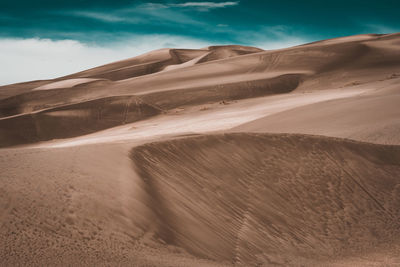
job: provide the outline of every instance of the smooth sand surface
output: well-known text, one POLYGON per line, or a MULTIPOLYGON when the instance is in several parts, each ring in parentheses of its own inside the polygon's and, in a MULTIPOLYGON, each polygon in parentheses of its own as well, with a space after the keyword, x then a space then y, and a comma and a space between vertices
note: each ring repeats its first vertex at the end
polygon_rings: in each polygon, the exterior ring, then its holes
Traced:
POLYGON ((400 145, 400 79, 396 78, 371 84, 359 86, 361 88, 376 88, 376 90, 343 99, 334 100, 307 105, 281 112, 258 119, 233 128, 232 131, 253 132, 295 133, 314 134, 348 138, 375 143, 400 145))
POLYGON ((0 87, 0 265, 5 266, 351 266, 400 266, 400 108, 400 34, 378 35, 371 34, 332 39, 290 48, 270 51, 244 46, 214 46, 198 49, 162 49, 53 80, 28 82, 0 87))
POLYGON ((237 126, 241 130, 242 124, 251 123, 255 120, 264 118, 264 116, 268 116, 299 107, 335 99, 347 98, 352 96, 364 94, 367 91, 363 89, 344 88, 336 90, 328 90, 311 93, 296 93, 250 99, 220 103, 208 104, 199 106, 176 109, 172 110, 166 114, 157 115, 155 117, 89 134, 74 138, 62 139, 32 144, 31 147, 60 147, 115 142, 121 142, 129 140, 136 141, 144 140, 151 141, 168 136, 206 133, 219 131, 229 131, 232 127, 234 132, 237 126))
POLYGON ((83 78, 79 78, 77 79, 69 79, 51 83, 34 88, 33 90, 45 90, 63 88, 69 88, 77 85, 86 83, 98 80, 99 79, 83 78))

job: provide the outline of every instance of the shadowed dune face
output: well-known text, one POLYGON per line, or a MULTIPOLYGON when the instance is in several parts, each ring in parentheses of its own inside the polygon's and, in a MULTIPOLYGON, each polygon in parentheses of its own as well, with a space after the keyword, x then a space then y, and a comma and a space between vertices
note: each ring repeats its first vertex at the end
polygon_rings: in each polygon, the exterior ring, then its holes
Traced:
POLYGON ((328 138, 285 135, 229 134, 231 135, 201 136, 145 145, 134 149, 131 154, 138 174, 145 182, 149 205, 158 217, 158 233, 167 243, 179 246, 200 257, 249 265, 266 264, 307 264, 365 254, 387 244, 398 245, 400 234, 399 213, 400 197, 400 148, 393 146, 380 146, 328 138))
POLYGON ((36 81, 32 81, 21 83, 13 84, 4 86, 0 86, 0 100, 4 99, 28 92, 30 92, 35 87, 41 86, 52 82, 50 81, 43 80, 40 80, 36 81))
POLYGON ((158 92, 142 95, 141 97, 146 103, 150 103, 164 110, 168 110, 184 106, 194 105, 199 105, 207 103, 212 103, 222 101, 238 100, 241 99, 259 97, 270 95, 288 93, 294 90, 298 86, 301 81, 301 75, 293 74, 289 74, 267 79, 241 82, 212 86, 200 86, 196 88, 184 90, 174 90, 163 92, 158 92))
POLYGON ((5 99, 0 102, 0 117, 7 117, 16 115, 29 113, 54 107, 64 106, 70 104, 78 103, 108 96, 107 89, 111 82, 106 80, 96 80, 91 82, 76 85, 72 87, 64 88, 56 88, 48 90, 33 90, 25 93, 12 96, 5 99))
POLYGON ((114 63, 108 64, 94 68, 64 77, 65 78, 72 78, 83 77, 87 78, 91 77, 108 79, 114 81, 143 75, 151 73, 158 71, 167 65, 172 64, 176 61, 171 56, 170 49, 159 49, 133 58, 120 61, 114 63))
POLYGON ((64 138, 78 136, 97 131, 115 126, 140 120, 159 114, 160 110, 145 103, 137 97, 131 96, 126 97, 115 97, 105 98, 49 109, 35 113, 17 116, 0 120, 0 146, 7 146, 49 140, 56 138, 64 138))

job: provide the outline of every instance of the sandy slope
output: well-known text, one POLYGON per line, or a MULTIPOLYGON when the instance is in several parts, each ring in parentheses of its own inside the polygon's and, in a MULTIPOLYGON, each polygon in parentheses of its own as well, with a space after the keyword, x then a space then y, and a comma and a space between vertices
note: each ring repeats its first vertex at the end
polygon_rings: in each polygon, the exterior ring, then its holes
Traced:
POLYGON ((99 79, 83 78, 79 78, 77 79, 72 79, 62 80, 60 81, 47 84, 35 88, 32 90, 46 90, 64 88, 68 88, 73 87, 80 84, 83 84, 91 82, 98 80, 99 79))
POLYGON ((0 266, 158 266, 182 266, 215 265, 205 260, 197 259, 180 249, 172 246, 167 246, 152 236, 151 222, 154 216, 152 210, 148 206, 141 179, 134 172, 128 153, 133 144, 113 145, 89 146, 47 150, 39 149, 16 149, 2 150, 0 154, 0 223, 0 266))
POLYGON ((29 82, 0 87, 0 266, 208 266, 400 266, 400 146, 400 108, 400 34, 386 35, 361 35, 322 41, 286 49, 269 51, 244 46, 217 46, 198 49, 163 49, 53 80, 29 82))
MULTIPOLYGON (((385 243, 398 247, 400 230, 399 213, 400 152, 399 147, 387 147, 316 137, 277 135, 260 135, 238 134, 230 135, 197 137, 146 145, 133 150, 132 155, 139 175, 144 179, 151 203, 158 217, 158 231, 161 237, 169 243, 177 245, 196 255, 248 265, 268 264, 304 264, 321 261, 328 261, 352 255, 363 255, 385 243)), ((386 255, 399 260, 397 253, 386 255)))
POLYGON ((254 132, 275 132, 315 134, 348 138, 376 143, 400 145, 400 79, 396 78, 366 85, 360 85, 356 87, 376 89, 360 95, 353 96, 348 98, 328 101, 302 106, 258 119, 233 128, 233 131, 254 132))
POLYGON ((296 93, 248 99, 239 101, 230 101, 171 110, 170 112, 147 119, 100 131, 94 133, 73 138, 53 140, 46 142, 34 143, 30 147, 63 147, 90 144, 117 142, 132 140, 138 141, 143 140, 150 141, 169 136, 182 135, 228 131, 232 128, 236 131, 236 127, 241 128, 241 124, 251 123, 251 121, 292 109, 314 103, 323 102, 329 100, 346 98, 359 95, 367 91, 363 89, 344 88, 336 90, 327 90, 310 93, 296 93))
POLYGON ((193 137, 143 145, 130 150, 139 143, 105 144, 54 149, 3 149, 0 154, 2 174, 0 179, 1 197, 0 257, 4 266, 21 264, 33 266, 54 265, 205 266, 240 264, 247 266, 261 263, 290 265, 335 264, 398 263, 399 236, 400 232, 399 217, 400 147, 373 145, 320 137, 279 135, 236 134, 193 137))

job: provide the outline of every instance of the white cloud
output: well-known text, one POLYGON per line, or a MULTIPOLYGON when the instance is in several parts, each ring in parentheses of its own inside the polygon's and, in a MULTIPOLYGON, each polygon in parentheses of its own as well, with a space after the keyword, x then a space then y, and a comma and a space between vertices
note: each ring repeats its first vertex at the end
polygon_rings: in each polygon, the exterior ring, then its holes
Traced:
POLYGON ((261 48, 265 50, 272 50, 286 48, 308 43, 310 41, 308 41, 304 39, 293 37, 287 37, 285 38, 280 40, 276 40, 266 39, 268 38, 257 40, 254 45, 255 47, 261 48))
POLYGON ((170 4, 170 6, 181 7, 189 7, 204 8, 208 9, 219 8, 224 8, 230 6, 234 6, 239 4, 239 1, 231 1, 229 2, 189 2, 177 4, 170 4))
MULTIPOLYGON (((195 38, 171 35, 130 35, 132 36, 122 38, 114 42, 110 42, 103 46, 92 44, 88 44, 73 40, 27 39, 20 39, 0 38, 0 62, 3 64, 0 72, 0 85, 2 85, 25 81, 55 78, 119 60, 125 59, 139 55, 152 50, 168 47, 181 48, 199 48, 208 46, 222 44, 195 38)), ((265 49, 279 49, 309 42, 309 40, 286 33, 288 30, 281 27, 271 27, 267 28, 263 28, 258 31, 248 32, 245 31, 236 33, 241 37, 238 43, 254 46, 265 49)))
POLYGON ((379 24, 366 24, 365 26, 364 24, 365 30, 367 33, 382 34, 394 33, 398 32, 398 29, 393 28, 385 25, 379 24))
POLYGON ((244 31, 237 34, 244 40, 252 40, 252 45, 263 49, 268 50, 278 49, 290 47, 307 43, 313 41, 304 36, 300 35, 291 33, 291 29, 287 26, 283 25, 276 25, 274 26, 265 26, 261 27, 256 31, 244 31))
POLYGON ((187 15, 170 8, 170 5, 147 3, 147 4, 135 6, 136 7, 123 8, 108 12, 98 11, 71 11, 55 12, 55 14, 65 14, 80 17, 88 18, 108 23, 116 23, 139 24, 182 24, 189 25, 204 26, 205 23, 194 19, 191 15, 187 15), (159 9, 163 9, 162 13, 159 9))
POLYGON ((167 47, 188 48, 198 48, 210 45, 210 43, 197 39, 193 39, 179 36, 163 35, 140 35, 114 43, 110 43, 105 46, 91 45, 85 44, 75 40, 62 40, 58 41, 47 39, 0 39, 0 61, 2 65, 2 69, 0 73, 0 85, 2 85, 25 81, 54 78, 70 74, 111 62, 128 58, 156 49, 167 47))
POLYGON ((173 7, 184 8, 192 8, 196 9, 200 11, 209 11, 210 9, 223 8, 229 7, 231 6, 235 6, 239 4, 239 1, 230 1, 226 2, 188 2, 175 4, 171 3, 169 4, 151 3, 147 3, 141 6, 150 9, 160 9, 164 8, 164 9, 173 7))
POLYGON ((77 16, 81 17, 85 17, 89 18, 103 21, 108 22, 121 22, 126 21, 126 18, 122 18, 122 17, 110 14, 98 12, 86 11, 74 11, 76 12, 71 12, 71 14, 77 16))
POLYGON ((139 5, 139 8, 156 9, 168 8, 170 6, 166 4, 156 3, 144 3, 146 4, 139 5))

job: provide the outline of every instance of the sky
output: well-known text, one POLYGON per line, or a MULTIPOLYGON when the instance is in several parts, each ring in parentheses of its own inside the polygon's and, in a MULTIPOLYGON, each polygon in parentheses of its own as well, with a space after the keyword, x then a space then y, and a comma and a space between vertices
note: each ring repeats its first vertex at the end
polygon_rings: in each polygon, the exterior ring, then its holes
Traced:
POLYGON ((325 1, 273 0, 203 1, 199 0, 173 1, 98 0, 94 1, 82 0, 0 0, 0 85, 33 80, 54 78, 115 61, 132 57, 153 50, 166 47, 181 48, 199 48, 212 45, 233 44, 256 46, 265 49, 277 49, 319 40, 357 34, 376 33, 392 33, 400 31, 400 2, 387 0, 374 1, 348 0, 325 1))

